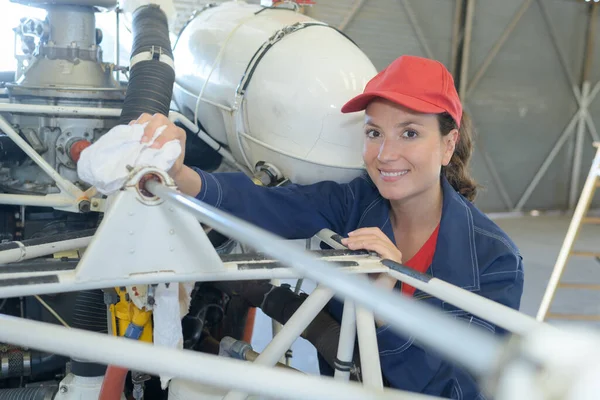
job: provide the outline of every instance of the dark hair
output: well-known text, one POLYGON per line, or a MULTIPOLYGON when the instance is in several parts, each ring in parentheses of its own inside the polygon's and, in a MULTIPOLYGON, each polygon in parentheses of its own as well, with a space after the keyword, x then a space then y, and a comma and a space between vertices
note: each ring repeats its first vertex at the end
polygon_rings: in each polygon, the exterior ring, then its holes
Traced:
MULTIPOLYGON (((469 169, 468 169, 473 150, 473 138, 474 134, 471 120, 469 116, 463 112, 459 132, 459 138, 456 144, 455 150, 448 165, 442 167, 442 173, 456 191, 472 202, 475 198, 477 194, 478 185, 470 175, 469 169)), ((453 118, 447 113, 440 113, 438 117, 439 126, 442 136, 448 135, 453 129, 457 129, 457 125, 453 118)))

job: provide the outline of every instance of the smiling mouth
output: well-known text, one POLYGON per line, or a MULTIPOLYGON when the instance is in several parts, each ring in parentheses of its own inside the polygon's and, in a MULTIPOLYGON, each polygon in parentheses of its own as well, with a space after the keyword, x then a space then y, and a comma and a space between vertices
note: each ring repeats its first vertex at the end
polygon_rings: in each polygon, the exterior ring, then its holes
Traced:
POLYGON ((390 171, 388 172, 380 170, 379 173, 380 171, 381 176, 386 177, 399 177, 405 175, 410 171, 408 170, 394 171, 390 171))

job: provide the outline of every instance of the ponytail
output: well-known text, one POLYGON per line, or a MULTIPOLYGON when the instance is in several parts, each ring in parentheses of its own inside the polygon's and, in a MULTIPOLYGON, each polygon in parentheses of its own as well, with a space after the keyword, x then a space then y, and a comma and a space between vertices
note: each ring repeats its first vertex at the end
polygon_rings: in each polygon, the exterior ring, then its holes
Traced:
MULTIPOLYGON (((442 173, 454 189, 470 201, 473 202, 477 194, 478 185, 470 175, 469 170, 469 164, 473 150, 473 135, 474 135, 472 123, 470 118, 467 114, 463 112, 461 123, 459 130, 459 137, 454 152, 448 165, 442 167, 442 173)), ((453 118, 447 113, 438 114, 439 125, 442 136, 448 135, 452 130, 457 128, 457 125, 453 118)))

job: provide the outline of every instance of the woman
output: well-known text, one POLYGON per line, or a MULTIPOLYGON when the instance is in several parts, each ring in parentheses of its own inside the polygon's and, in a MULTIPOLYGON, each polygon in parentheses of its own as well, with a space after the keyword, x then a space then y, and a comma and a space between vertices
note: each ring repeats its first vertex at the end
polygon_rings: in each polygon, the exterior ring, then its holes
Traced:
MULTIPOLYGON (((473 150, 470 120, 465 116, 451 75, 440 62, 413 56, 402 56, 371 80, 362 94, 349 101, 341 110, 345 113, 365 110, 364 145, 363 156, 367 174, 346 184, 323 182, 305 186, 295 185, 273 188, 256 187, 243 173, 207 173, 183 165, 183 153, 169 172, 182 192, 247 220, 259 226, 289 239, 309 238, 323 228, 329 228, 345 237, 343 243, 351 249, 375 250, 383 258, 391 259, 518 310, 523 287, 523 267, 519 251, 505 233, 472 204, 478 189, 466 170, 473 150)), ((377 333, 383 375, 388 385, 399 389, 458 399, 478 399, 483 397, 476 383, 469 374, 426 349, 413 344, 413 338, 403 338, 388 330, 385 323, 378 322, 377 333)), ((390 289, 399 288, 403 293, 431 304, 454 316, 499 334, 505 333, 498 327, 387 277, 378 277, 377 283, 390 289)), ((185 144, 185 133, 162 116, 142 115, 137 123, 149 122, 143 140, 150 138, 157 127, 169 124, 153 146, 157 147, 176 138, 185 144)), ((332 300, 327 309, 337 320, 341 320, 342 303, 332 300)))

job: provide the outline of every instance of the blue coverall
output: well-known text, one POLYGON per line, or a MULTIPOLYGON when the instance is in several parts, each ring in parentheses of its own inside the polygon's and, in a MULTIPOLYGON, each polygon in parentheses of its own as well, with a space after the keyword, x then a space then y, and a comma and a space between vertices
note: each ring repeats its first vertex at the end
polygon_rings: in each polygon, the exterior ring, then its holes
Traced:
MULTIPOLYGON (((259 187, 242 173, 208 173, 195 168, 202 178, 202 189, 196 198, 288 239, 309 238, 325 227, 346 237, 348 232, 364 227, 378 227, 394 242, 394 236, 390 220, 390 203, 379 194, 376 187, 366 174, 344 185, 326 181, 308 185, 294 185, 272 188, 259 187)), ((522 258, 517 247, 499 227, 470 202, 454 190, 442 175, 443 207, 435 254, 427 274, 515 309, 519 309, 524 280, 522 258)), ((398 389, 454 399, 485 399, 474 379, 469 373, 425 348, 413 344, 414 338, 401 337, 386 326, 377 328, 377 334, 382 373, 389 386, 398 389)), ((436 307, 453 316, 498 334, 506 334, 504 330, 417 289, 413 297, 436 307)), ((341 322, 343 304, 333 299, 326 308, 334 318, 341 322)), ((332 375, 331 368, 320 360, 321 374, 332 375)))

